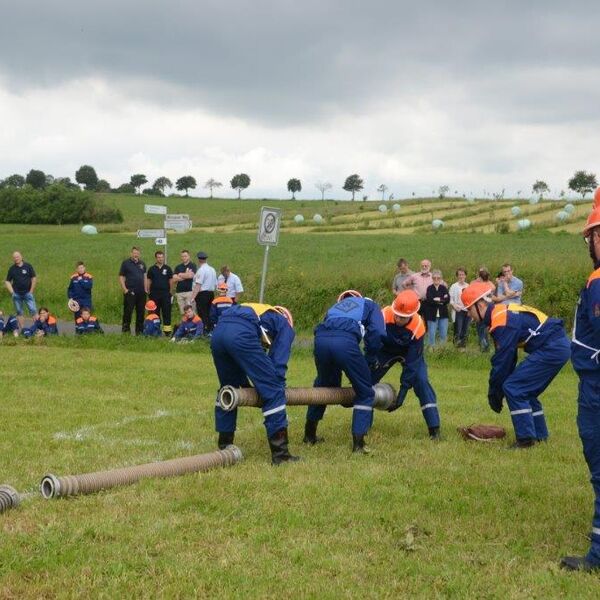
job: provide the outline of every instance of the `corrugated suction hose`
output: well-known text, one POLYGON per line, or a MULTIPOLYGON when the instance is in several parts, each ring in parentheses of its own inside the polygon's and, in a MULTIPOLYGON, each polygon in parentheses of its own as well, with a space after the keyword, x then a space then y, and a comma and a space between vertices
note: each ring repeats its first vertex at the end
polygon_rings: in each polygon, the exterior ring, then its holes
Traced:
MULTIPOLYGON (((285 394, 288 405, 352 405, 355 397, 354 390, 350 387, 341 388, 311 387, 309 388, 286 388, 285 394)), ((262 407, 262 401, 255 388, 236 388, 232 386, 225 386, 219 390, 217 401, 218 406, 228 412, 242 406, 262 407)), ((396 399, 396 390, 388 383, 379 383, 372 387, 375 391, 374 408, 386 411, 396 399)))
POLYGON ((11 508, 18 506, 20 502, 20 495, 15 489, 8 485, 0 485, 0 514, 7 511, 11 508))
POLYGON ((167 477, 211 470, 218 467, 230 466, 242 460, 242 452, 238 447, 231 445, 225 449, 204 454, 139 465, 111 470, 78 475, 59 477, 49 474, 42 479, 41 486, 41 493, 46 499, 92 493, 118 486, 122 486, 132 484, 144 478, 159 477, 167 477))

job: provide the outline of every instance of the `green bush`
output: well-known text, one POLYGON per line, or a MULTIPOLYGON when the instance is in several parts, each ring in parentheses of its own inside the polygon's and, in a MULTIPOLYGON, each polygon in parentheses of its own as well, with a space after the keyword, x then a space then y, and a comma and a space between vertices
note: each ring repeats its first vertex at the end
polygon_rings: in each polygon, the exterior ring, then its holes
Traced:
POLYGON ((27 185, 20 189, 10 187, 0 190, 0 223, 38 224, 70 224, 86 222, 102 223, 117 222, 123 222, 123 216, 120 210, 106 206, 94 198, 91 194, 59 184, 54 184, 42 190, 35 189, 27 185))

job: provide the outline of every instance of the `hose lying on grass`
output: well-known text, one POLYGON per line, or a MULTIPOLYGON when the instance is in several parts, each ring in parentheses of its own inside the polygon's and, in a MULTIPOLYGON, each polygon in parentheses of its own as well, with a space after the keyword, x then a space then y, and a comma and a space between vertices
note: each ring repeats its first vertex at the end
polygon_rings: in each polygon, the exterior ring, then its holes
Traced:
MULTIPOLYGON (((308 388, 286 388, 286 399, 288 405, 352 405, 355 397, 355 391, 350 387, 341 388, 315 387, 308 388)), ((216 404, 226 412, 231 411, 241 406, 261 407, 263 402, 254 388, 236 388, 232 386, 224 386, 219 391, 216 404)), ((374 408, 385 410, 390 407, 396 398, 396 392, 390 384, 384 383, 379 383, 373 386, 375 393, 374 408)))
POLYGON ((43 497, 47 499, 51 498, 93 493, 114 487, 132 484, 144 478, 159 477, 167 477, 211 470, 218 467, 230 466, 242 460, 242 451, 235 446, 231 445, 225 449, 198 455, 110 470, 78 475, 58 477, 51 474, 44 476, 40 486, 43 497))
POLYGON ((4 484, 5 485, 0 485, 0 514, 7 511, 11 508, 19 506, 20 500, 20 495, 15 489, 8 485, 4 484))

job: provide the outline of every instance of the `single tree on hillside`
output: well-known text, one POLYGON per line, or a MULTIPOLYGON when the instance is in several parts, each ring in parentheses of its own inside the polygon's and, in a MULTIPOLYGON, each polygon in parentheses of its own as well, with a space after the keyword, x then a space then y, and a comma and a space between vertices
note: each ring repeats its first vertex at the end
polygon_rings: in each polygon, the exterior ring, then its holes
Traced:
POLYGON ((598 186, 595 174, 581 170, 575 172, 574 176, 568 181, 568 187, 572 190, 582 195, 582 198, 585 198, 586 194, 591 192, 598 186))
POLYGON ((302 189, 301 181, 297 178, 293 178, 288 181, 287 186, 288 191, 292 193, 292 200, 295 200, 295 194, 296 192, 300 192, 302 189))
POLYGON ((173 184, 169 178, 163 176, 156 179, 152 186, 152 189, 157 191, 164 195, 164 190, 167 188, 172 188, 173 184))
POLYGON ((138 194, 141 194, 141 186, 147 183, 148 182, 147 177, 143 174, 135 174, 131 176, 130 180, 130 184, 134 186, 134 188, 136 188, 138 194))
POLYGON ((377 191, 382 193, 382 200, 385 200, 385 193, 387 192, 388 188, 389 187, 382 183, 377 189, 377 191))
POLYGON ((106 193, 111 191, 111 187, 109 182, 107 180, 101 179, 99 179, 95 187, 95 191, 97 192, 101 192, 106 193))
POLYGON ((538 194, 540 198, 542 198, 544 193, 549 193, 550 189, 546 182, 542 180, 536 180, 532 187, 532 190, 534 194, 538 194))
POLYGON ((44 172, 40 170, 31 169, 27 175, 25 179, 25 183, 31 186, 36 189, 43 189, 46 185, 46 176, 44 172))
POLYGON ((250 177, 244 173, 235 175, 230 182, 231 188, 238 191, 238 199, 242 198, 241 197, 241 191, 246 189, 250 186, 251 181, 250 177))
POLYGON ((449 191, 450 189, 448 185, 443 185, 439 187, 438 191, 438 195, 439 199, 444 199, 449 191))
POLYGON ((4 180, 4 184, 11 187, 20 188, 25 184, 25 178, 21 175, 17 174, 13 174, 4 180))
POLYGON ((189 175, 181 177, 177 180, 175 185, 177 190, 181 191, 185 190, 186 197, 189 195, 188 192, 189 189, 196 189, 197 183, 194 177, 189 175))
POLYGON ((223 185, 221 182, 217 181, 213 178, 209 178, 204 185, 204 188, 209 189, 210 189, 210 197, 212 200, 213 196, 213 191, 215 188, 219 188, 223 185))
POLYGON ((352 193, 352 201, 356 200, 355 199, 355 193, 363 189, 363 181, 358 174, 352 174, 346 178, 343 188, 344 190, 352 193))
POLYGON ((327 182, 322 182, 320 181, 315 184, 316 188, 320 191, 322 196, 322 200, 326 199, 324 198, 326 191, 327 191, 333 187, 331 183, 327 182))
POLYGON ((130 183, 122 183, 115 191, 115 193, 118 193, 131 194, 135 193, 135 187, 130 183))
POLYGON ((75 178, 78 183, 85 186, 85 190, 94 190, 99 180, 97 174, 95 170, 92 166, 88 165, 83 165, 75 172, 75 178))

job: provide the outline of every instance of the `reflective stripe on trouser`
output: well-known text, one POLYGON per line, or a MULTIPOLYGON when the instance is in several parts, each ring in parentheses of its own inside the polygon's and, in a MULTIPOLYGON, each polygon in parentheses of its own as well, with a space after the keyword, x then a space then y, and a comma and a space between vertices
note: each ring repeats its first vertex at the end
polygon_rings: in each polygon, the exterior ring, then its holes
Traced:
MULTIPOLYGON (((240 318, 239 321, 219 323, 219 327, 215 329, 211 341, 211 351, 221 386, 228 385, 239 387, 248 386, 248 378, 252 382, 263 402, 262 410, 268 438, 288 425, 285 407, 285 390, 276 373, 272 362, 265 354, 260 342, 257 329, 253 324, 240 318)), ((235 432, 237 411, 226 413, 216 406, 215 411, 216 431, 221 432, 235 432)))
POLYGON ((507 401, 517 439, 529 438, 544 440, 548 435, 543 409, 538 397, 547 387, 570 357, 570 343, 564 334, 552 338, 543 346, 525 358, 503 384, 503 390, 507 401))
MULTIPOLYGON (((413 389, 420 403, 422 413, 428 427, 440 427, 440 419, 437 404, 436 395, 428 379, 427 365, 422 357, 420 363, 416 369, 417 373, 413 383, 413 389)), ((386 353, 379 353, 378 358, 381 366, 375 371, 371 371, 373 385, 379 382, 393 365, 400 361, 400 357, 396 357, 386 353)), ((401 368, 406 368, 402 363, 401 368)))
POLYGON ((577 424, 583 447, 583 453, 591 475, 591 481, 595 497, 590 550, 587 555, 587 559, 594 564, 600 564, 600 378, 596 377, 589 379, 584 377, 580 380, 579 389, 577 424))
MULTIPOLYGON (((342 371, 346 374, 356 394, 352 420, 352 433, 356 435, 365 435, 372 426, 374 393, 371 383, 371 374, 365 358, 355 337, 348 334, 341 333, 315 336, 314 354, 317 371, 317 377, 314 383, 314 387, 339 387, 341 383, 341 377, 342 371)), ((307 413, 307 421, 317 421, 322 419, 325 412, 325 406, 309 406, 307 413)))

